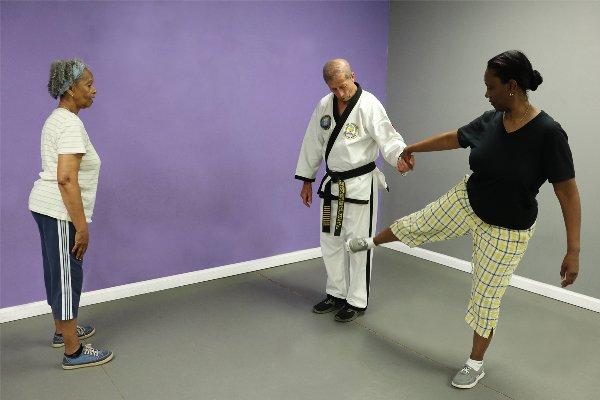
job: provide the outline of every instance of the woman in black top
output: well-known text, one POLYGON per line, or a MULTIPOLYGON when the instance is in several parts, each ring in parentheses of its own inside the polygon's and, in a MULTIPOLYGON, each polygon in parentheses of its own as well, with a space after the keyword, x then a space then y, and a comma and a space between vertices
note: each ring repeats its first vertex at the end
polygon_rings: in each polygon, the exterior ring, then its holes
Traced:
POLYGON ((536 90, 543 79, 522 52, 512 50, 489 59, 484 76, 486 95, 494 109, 457 130, 436 135, 405 148, 398 164, 414 166, 413 153, 456 149, 462 147, 471 149, 469 163, 473 173, 443 196, 423 209, 399 220, 373 238, 355 238, 346 243, 350 252, 367 250, 382 243, 400 241, 412 247, 425 243, 471 234, 473 238, 473 282, 466 320, 474 330, 472 352, 464 367, 457 373, 452 382, 455 387, 471 388, 484 376, 483 358, 496 327, 501 299, 534 231, 538 211, 536 197, 540 187, 547 180, 553 184, 555 193, 560 203, 566 227, 567 251, 562 262, 560 271, 562 288, 572 284, 578 275, 579 264, 581 211, 572 158, 567 136, 562 127, 547 114, 530 103, 527 94, 527 90, 536 90))

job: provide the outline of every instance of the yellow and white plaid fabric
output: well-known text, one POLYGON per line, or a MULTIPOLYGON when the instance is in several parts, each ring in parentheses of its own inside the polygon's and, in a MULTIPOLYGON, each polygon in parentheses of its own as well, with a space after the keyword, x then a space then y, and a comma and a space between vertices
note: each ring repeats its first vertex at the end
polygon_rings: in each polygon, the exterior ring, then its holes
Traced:
POLYGON ((474 212, 469 203, 466 185, 467 176, 462 181, 438 199, 421 210, 395 221, 390 228, 399 241, 411 247, 415 247, 427 242, 435 242, 471 234, 473 238, 472 283, 471 293, 465 318, 466 323, 481 336, 487 338, 497 325, 501 300, 510 281, 512 275, 526 250, 528 242, 534 232, 535 224, 527 230, 516 230, 490 225, 482 221, 474 212))

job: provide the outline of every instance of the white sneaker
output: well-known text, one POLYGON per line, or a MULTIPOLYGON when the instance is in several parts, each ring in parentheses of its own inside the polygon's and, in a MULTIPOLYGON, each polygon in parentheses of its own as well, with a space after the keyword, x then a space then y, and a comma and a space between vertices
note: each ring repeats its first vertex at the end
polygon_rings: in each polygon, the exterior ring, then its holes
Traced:
POLYGON ((351 252, 349 253, 354 253, 362 251, 365 251, 369 249, 368 243, 365 238, 354 238, 347 241, 346 241, 345 245, 346 251, 351 252))

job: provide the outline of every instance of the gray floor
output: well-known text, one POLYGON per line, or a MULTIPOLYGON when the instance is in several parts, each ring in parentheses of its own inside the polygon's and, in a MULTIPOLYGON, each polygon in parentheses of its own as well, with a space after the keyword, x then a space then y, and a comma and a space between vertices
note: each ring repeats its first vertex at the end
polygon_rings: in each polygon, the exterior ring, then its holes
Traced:
POLYGON ((458 390, 450 387, 449 380, 468 355, 472 333, 462 320, 470 284, 470 275, 386 249, 377 249, 369 311, 353 323, 341 324, 333 321, 332 315, 317 315, 310 312, 311 305, 322 297, 325 274, 320 259, 83 308, 81 322, 93 321, 98 331, 91 341, 94 345, 105 345, 115 352, 115 359, 104 366, 64 372, 59 365, 61 352, 47 345, 53 328, 47 315, 1 325, 1 400, 72 399, 144 399, 362 399, 476 399, 480 400, 507 399, 598 399, 600 375, 600 318, 598 314, 512 288, 506 292, 500 324, 486 359, 487 376, 472 390, 458 390))

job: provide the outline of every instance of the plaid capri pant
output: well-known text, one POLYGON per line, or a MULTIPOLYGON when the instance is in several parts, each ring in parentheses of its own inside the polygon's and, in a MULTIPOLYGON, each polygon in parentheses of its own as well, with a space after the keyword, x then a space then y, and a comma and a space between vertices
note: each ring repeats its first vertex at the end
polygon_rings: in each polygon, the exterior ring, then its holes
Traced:
POLYGON ((434 242, 464 236, 470 233, 473 239, 472 274, 472 287, 465 318, 468 325, 480 336, 487 338, 497 326, 501 300, 509 283, 513 273, 525 252, 529 239, 533 236, 535 225, 525 230, 515 230, 487 224, 476 215, 470 205, 467 192, 466 182, 468 177, 466 177, 438 199, 422 209, 396 221, 390 227, 392 233, 403 243, 411 247, 415 247, 428 242, 434 242))

